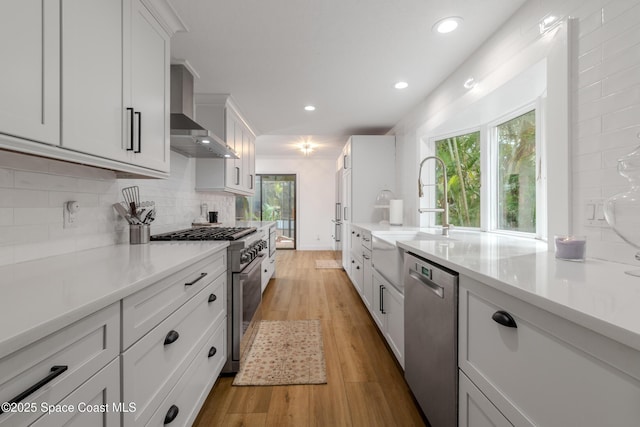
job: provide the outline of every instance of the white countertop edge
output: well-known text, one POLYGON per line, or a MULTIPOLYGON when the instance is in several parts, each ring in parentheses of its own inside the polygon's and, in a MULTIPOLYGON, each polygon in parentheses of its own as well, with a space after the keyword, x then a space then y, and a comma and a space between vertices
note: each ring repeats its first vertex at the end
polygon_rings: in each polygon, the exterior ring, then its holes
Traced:
MULTIPOLYGON (((589 314, 528 291, 500 280, 494 277, 483 274, 467 268, 461 265, 415 247, 409 242, 398 241, 397 245, 405 250, 426 258, 498 290, 579 325, 632 348, 640 352, 640 335, 630 330, 589 314)), ((628 265, 620 264, 622 268, 628 268, 628 265)))
MULTIPOLYGON (((159 271, 134 282, 123 286, 111 293, 107 293, 92 301, 82 305, 35 325, 29 329, 7 338, 0 342, 0 359, 86 317, 121 300, 126 297, 139 291, 165 277, 175 273, 190 265, 216 253, 228 247, 230 242, 223 241, 214 247, 204 250, 197 255, 172 266, 163 271, 159 271)), ((69 256, 74 254, 67 254, 60 257, 69 256)))

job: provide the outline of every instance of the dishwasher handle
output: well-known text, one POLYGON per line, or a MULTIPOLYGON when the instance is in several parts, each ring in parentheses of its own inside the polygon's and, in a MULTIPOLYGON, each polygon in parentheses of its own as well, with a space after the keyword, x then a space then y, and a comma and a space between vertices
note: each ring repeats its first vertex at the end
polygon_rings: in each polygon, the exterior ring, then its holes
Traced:
POLYGON ((421 275, 416 271, 410 268, 409 273, 410 277, 418 281, 428 287, 432 291, 440 298, 444 298, 444 287, 440 286, 432 281, 421 275))

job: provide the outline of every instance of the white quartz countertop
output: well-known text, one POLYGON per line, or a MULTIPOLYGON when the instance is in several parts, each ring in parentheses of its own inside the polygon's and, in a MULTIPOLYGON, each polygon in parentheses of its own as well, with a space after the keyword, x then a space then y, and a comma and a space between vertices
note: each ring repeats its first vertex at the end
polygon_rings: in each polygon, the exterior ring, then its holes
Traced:
POLYGON ((640 277, 626 275, 626 271, 640 268, 629 265, 589 258, 584 262, 570 262, 556 259, 553 251, 547 250, 547 244, 539 241, 496 234, 456 230, 451 230, 449 239, 442 237, 437 230, 429 230, 412 227, 392 227, 375 224, 353 224, 369 230, 383 238, 385 234, 396 234, 423 231, 434 234, 432 240, 405 241, 397 240, 397 245, 402 248, 508 294, 608 337, 640 351, 640 277))
POLYGON ((226 242, 156 242, 140 245, 115 245, 0 267, 0 339, 0 358, 125 297, 132 294, 162 278, 227 247, 230 243, 226 242))

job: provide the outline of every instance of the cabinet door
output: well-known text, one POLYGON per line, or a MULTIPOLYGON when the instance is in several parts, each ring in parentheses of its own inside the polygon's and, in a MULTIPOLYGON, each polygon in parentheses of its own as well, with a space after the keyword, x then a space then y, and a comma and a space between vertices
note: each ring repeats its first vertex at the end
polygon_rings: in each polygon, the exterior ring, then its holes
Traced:
MULTIPOLYGON (((97 373, 58 404, 48 403, 51 413, 40 418, 31 426, 38 427, 78 426, 113 427, 120 426, 120 388, 120 370, 119 359, 115 359, 108 365, 97 373)), ((132 407, 127 409, 136 409, 132 407)))
POLYGON ((373 273, 371 261, 371 252, 364 248, 363 253, 363 299, 367 307, 371 309, 373 302, 373 273))
POLYGON ((6 63, 0 68, 0 133, 55 145, 60 144, 60 0, 13 0, 0 2, 0 54, 6 63))
POLYGON ((512 425, 471 381, 467 377, 460 369, 459 374, 459 403, 458 426, 461 427, 511 427, 512 425))
POLYGON ((65 0, 62 14, 62 145, 67 148, 115 160, 126 161, 128 157, 127 146, 132 142, 127 133, 125 141, 124 128, 129 126, 129 117, 123 110, 123 80, 122 76, 123 64, 122 46, 123 30, 123 1, 87 0, 65 0))
MULTIPOLYGON (((242 157, 242 132, 238 120, 233 112, 228 107, 225 111, 225 135, 226 143, 242 157)), ((240 171, 241 159, 226 159, 226 167, 225 186, 238 191, 241 182, 240 171)))
POLYGON ((255 137, 249 131, 248 133, 248 176, 249 178, 248 191, 252 196, 255 192, 255 137))
POLYGON ((389 345, 401 366, 404 368, 404 296, 391 285, 386 285, 383 292, 383 307, 387 317, 386 331, 385 336, 389 345))
POLYGON ((162 171, 169 171, 169 74, 170 68, 169 37, 156 20, 140 0, 133 0, 131 20, 130 42, 124 44, 130 46, 130 50, 125 49, 125 69, 130 75, 130 82, 126 87, 130 92, 125 94, 125 106, 134 108, 134 164, 162 171), (126 103, 127 95, 130 95, 130 104, 126 103))
POLYGON ((384 302, 384 298, 383 296, 385 284, 380 277, 375 274, 373 276, 373 304, 371 308, 371 313, 379 329, 384 333, 386 326, 386 321, 384 302))

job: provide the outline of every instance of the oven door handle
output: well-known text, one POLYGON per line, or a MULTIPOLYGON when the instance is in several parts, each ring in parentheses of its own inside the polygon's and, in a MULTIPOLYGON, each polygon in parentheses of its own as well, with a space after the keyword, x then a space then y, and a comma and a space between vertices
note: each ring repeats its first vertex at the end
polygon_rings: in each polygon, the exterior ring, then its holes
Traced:
POLYGON ((255 268, 260 268, 264 254, 258 254, 256 258, 239 274, 240 280, 246 280, 251 274, 255 268))

